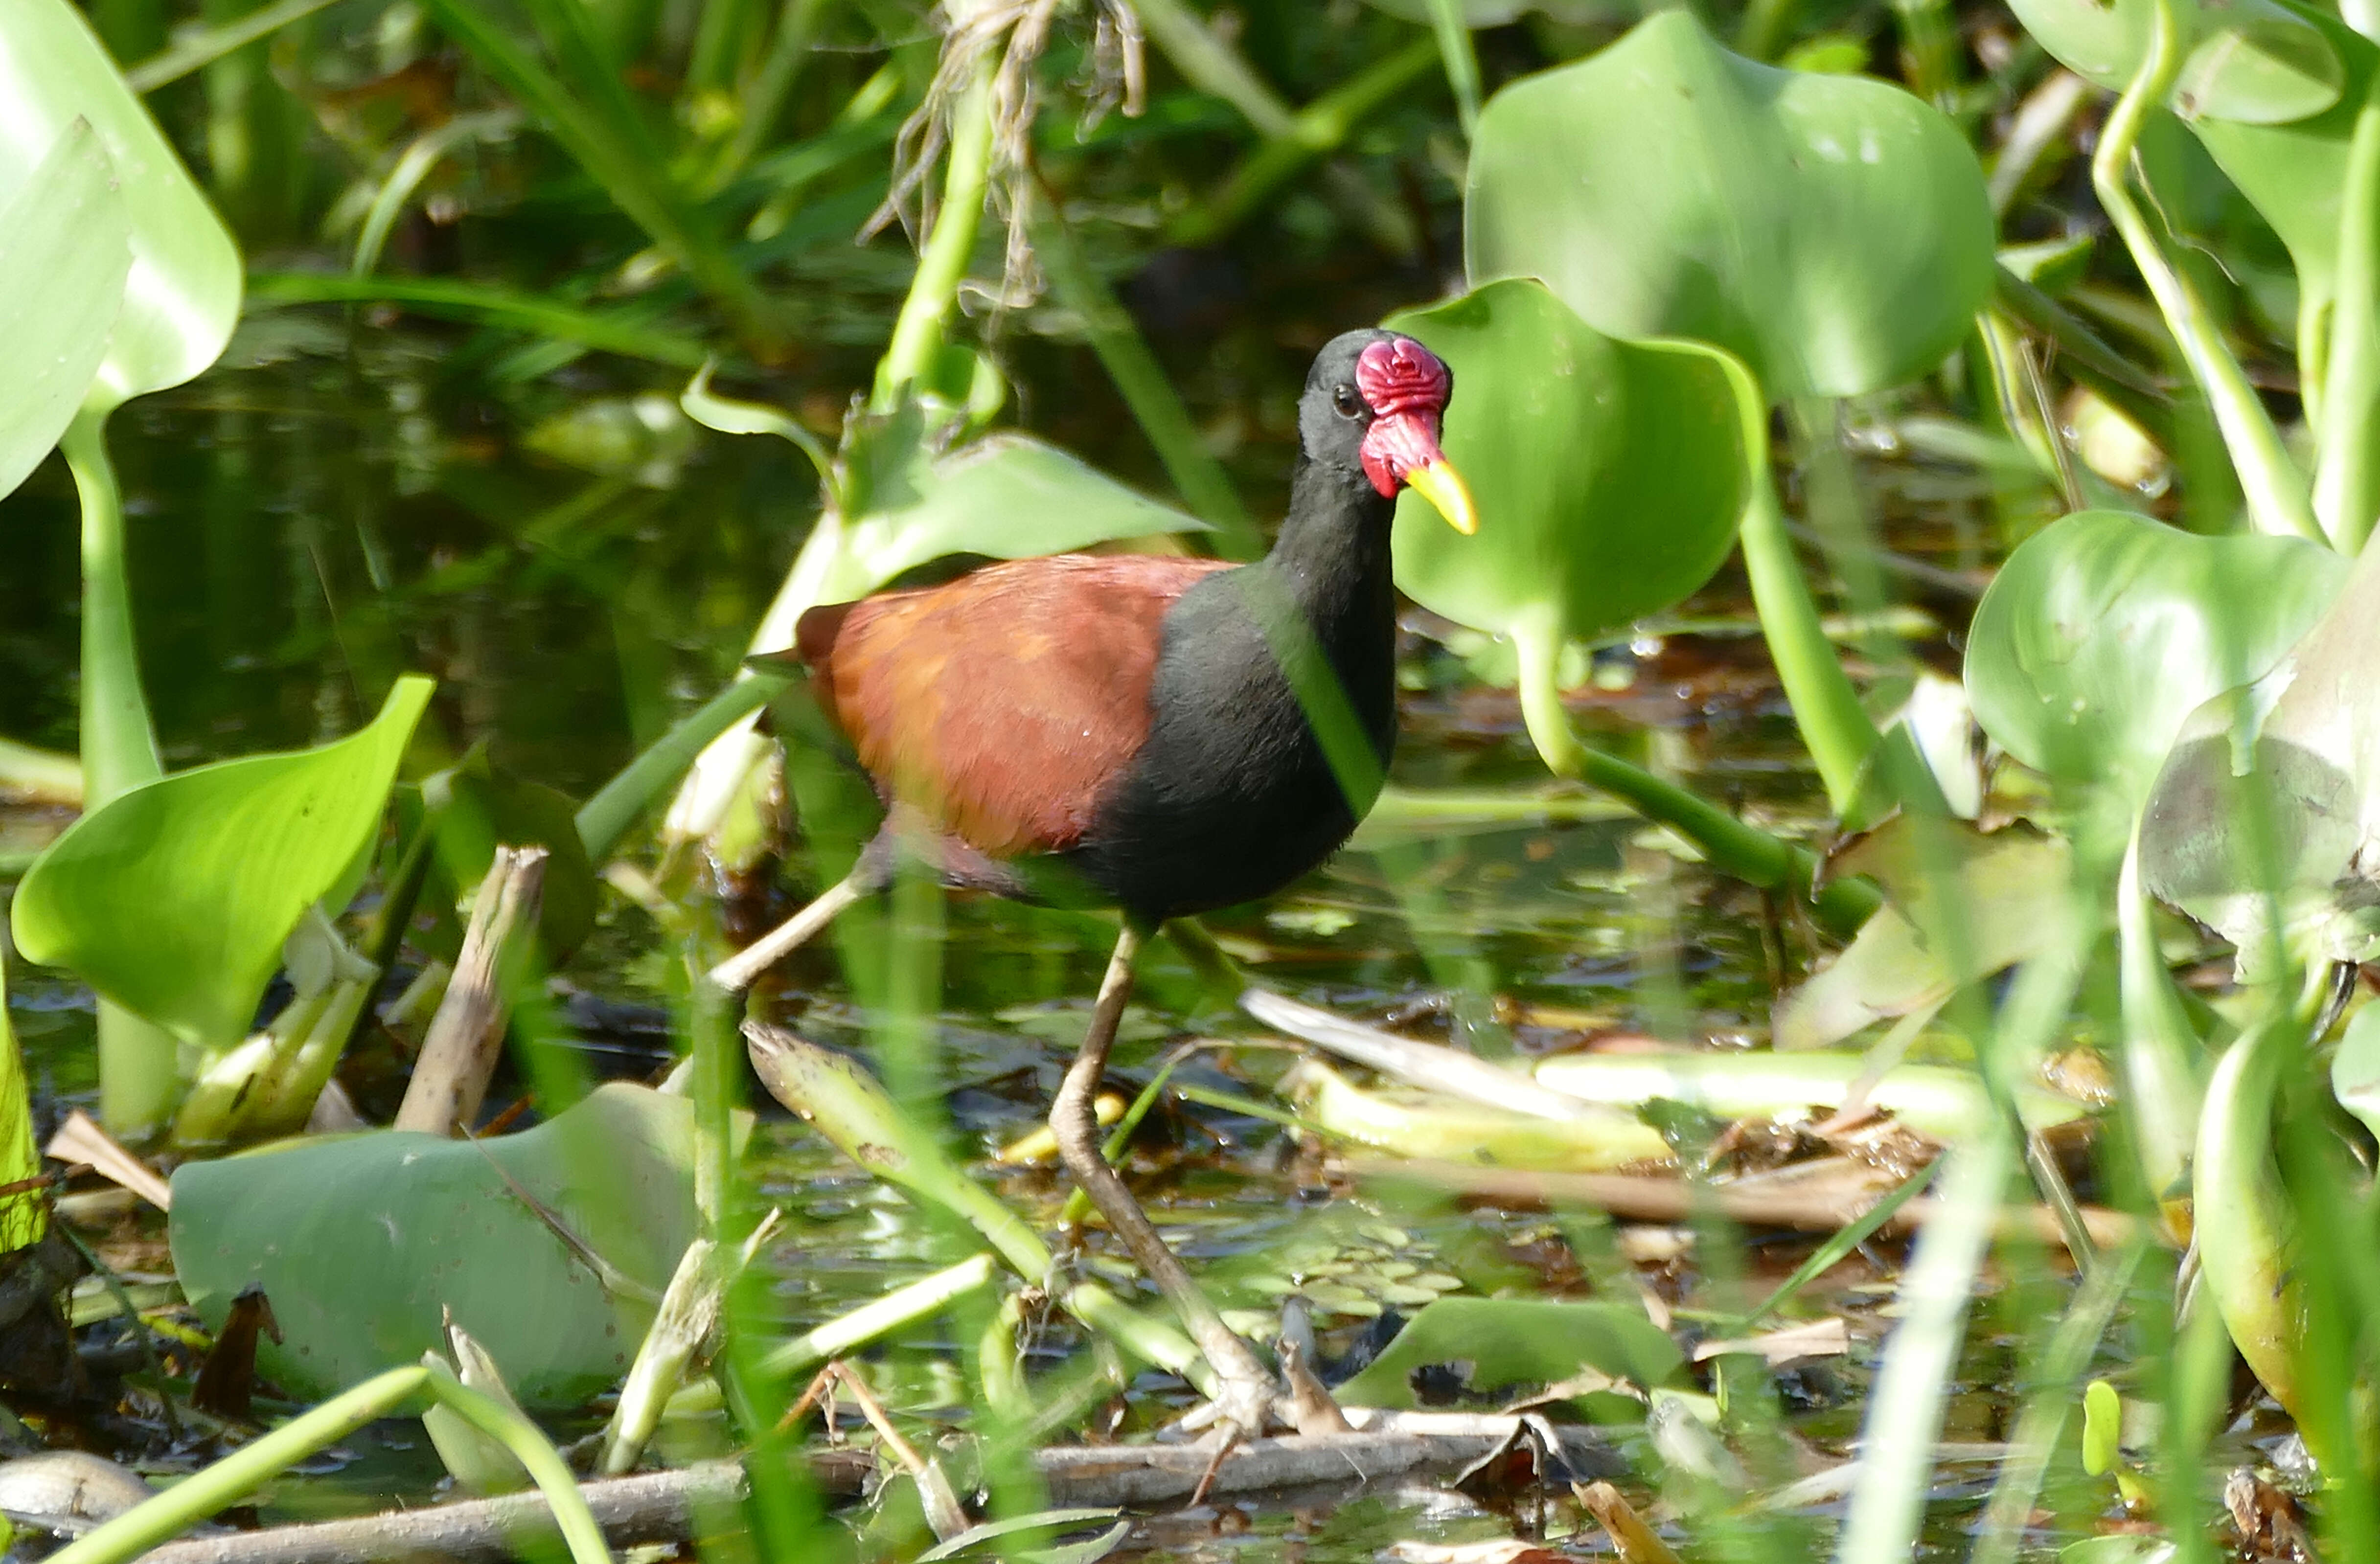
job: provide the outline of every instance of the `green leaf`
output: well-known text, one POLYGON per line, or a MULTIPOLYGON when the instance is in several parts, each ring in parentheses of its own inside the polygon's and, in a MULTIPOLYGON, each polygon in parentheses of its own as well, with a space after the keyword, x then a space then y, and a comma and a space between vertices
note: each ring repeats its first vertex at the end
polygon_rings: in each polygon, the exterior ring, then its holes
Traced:
POLYGON ((2323 616, 2262 681, 2210 699, 2189 720, 2151 791, 2140 835, 2140 873, 2148 891, 2217 929, 2239 947, 2238 968, 2243 982, 2277 976, 2276 961, 2368 960, 2380 953, 2380 870, 2365 846, 2380 830, 2380 551, 2365 550, 2323 616))
POLYGON ((1658 12, 1598 55, 1510 85, 1487 105, 1472 152, 1464 215, 1471 281, 1536 275, 1595 328, 1622 337, 1686 336, 1718 345, 1744 359, 1773 398, 1866 394, 1924 374, 1961 339, 1992 285, 1994 225, 1983 175, 1964 137, 1944 115, 1898 89, 1868 79, 1810 75, 1762 66, 1721 49, 1686 10, 1658 12))
POLYGON ((2350 142, 2380 50, 2333 17, 2291 6, 2289 13, 2319 32, 2342 67, 2337 100, 2316 113, 2282 123, 2260 124, 2205 114, 2192 122, 2191 127, 2222 170, 2281 238, 2299 274, 2301 285, 2313 300, 2328 299, 2336 293, 2341 219, 2350 142))
POLYGON ((131 397, 184 382, 212 364, 220 354, 238 316, 242 263, 234 242, 139 100, 128 90, 79 10, 66 0, 13 0, 0 14, 0 103, 7 105, 7 134, 0 139, 0 195, 13 194, 79 119, 89 122, 107 157, 130 220, 131 265, 111 338, 86 400, 103 412, 131 397))
MULTIPOLYGON (((2319 114, 2339 101, 2347 72, 2324 28, 2293 8, 2272 0, 2228 0, 2202 7, 2174 0, 2187 53, 2172 92, 2171 106, 2185 118, 2209 117, 2248 124, 2280 124, 2319 114)), ((2155 0, 2011 0, 2011 6, 2030 33, 2062 64, 2101 88, 2119 91, 2128 87, 2144 61, 2155 0)))
POLYGON ((13 931, 28 959, 71 969, 100 994, 201 1046, 222 1046, 245 1034, 287 937, 306 909, 332 889, 373 837, 401 756, 433 685, 427 678, 400 678, 373 723, 347 738, 306 751, 250 757, 195 769, 130 789, 71 826, 27 873, 13 903, 13 931))
POLYGON ((1647 1388, 1668 1382, 1684 1364, 1683 1354, 1671 1340, 1633 1305, 1503 1298, 1449 1297, 1423 1307, 1369 1366, 1336 1389, 1337 1398, 1345 1405, 1408 1409, 1418 1405, 1410 1377, 1416 1369, 1441 1364, 1468 1364, 1465 1388, 1482 1396, 1515 1384, 1540 1386, 1568 1379, 1589 1368, 1647 1388))
POLYGON ((1481 515, 1479 533, 1466 539, 1443 525, 1419 495, 1402 501, 1394 545, 1398 584, 1431 611, 1482 630, 1587 638, 1674 604, 1705 583, 1729 552, 1746 494, 1740 414, 1724 361, 1698 343, 1621 343, 1597 332, 1537 282, 1517 280, 1493 283, 1432 309, 1393 316, 1387 324, 1421 341, 1446 360, 1457 378, 1441 434, 1446 452, 1470 485, 1481 515))
POLYGON ((2016 758, 2064 785, 2118 831, 2126 834, 2174 740, 2193 709, 2222 690, 2263 677, 2321 614, 2340 587, 2340 560, 2317 545, 2289 537, 2193 535, 2126 512, 2084 512, 2064 517, 2023 542, 2002 566, 1977 609, 1969 637, 1964 676, 1976 719, 1992 740, 2016 758))
POLYGON ((2082 1460, 2086 1473, 2095 1476, 2105 1475, 2115 1468, 2120 1456, 2121 1408, 2119 1396, 2113 1386, 2106 1379, 2094 1379, 2087 1385, 2083 1398, 2083 1424, 2082 1438, 2082 1460))
POLYGON ((699 1227, 693 1189, 694 1128, 691 1104, 639 1086, 613 1083, 535 1130, 480 1141, 451 1140, 413 1132, 382 1131, 181 1166, 174 1176, 170 1229, 176 1273, 202 1320, 218 1327, 240 1289, 263 1286, 285 1340, 259 1341, 259 1372, 297 1395, 311 1397, 443 1347, 443 1309, 497 1361, 524 1405, 569 1407, 612 1385, 625 1370, 653 1308, 637 1298, 610 1296, 593 1270, 512 1187, 515 1182, 639 1291, 658 1294, 699 1227))
POLYGON ((7 342, 14 369, 0 380, 0 497, 13 491, 57 442, 75 415, 104 355, 131 261, 129 217, 115 187, 105 152, 87 122, 78 120, 55 143, 46 159, 0 205, 0 341, 7 342))

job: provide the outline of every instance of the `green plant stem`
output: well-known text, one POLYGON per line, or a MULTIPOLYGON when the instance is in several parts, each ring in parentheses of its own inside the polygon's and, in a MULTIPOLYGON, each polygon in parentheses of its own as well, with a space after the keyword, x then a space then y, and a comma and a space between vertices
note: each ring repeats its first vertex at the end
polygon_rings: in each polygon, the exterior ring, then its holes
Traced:
POLYGON ((1758 1304, 1741 1318, 1736 1334, 1750 1333, 1808 1284, 1838 1264, 1883 1228, 1900 1208, 1927 1187, 1942 1165, 1938 1159, 1912 1174, 1853 1222, 1834 1233, 1758 1304))
POLYGON ((747 342, 765 357, 773 355, 783 332, 764 295, 723 247, 707 212, 679 191, 602 42, 595 34, 591 12, 580 0, 532 0, 527 8, 570 79, 566 84, 495 21, 492 13, 470 0, 428 0, 428 8, 443 30, 530 110, 631 220, 703 290, 724 307, 747 342))
POLYGON ((590 310, 504 285, 455 279, 261 272, 249 275, 248 289, 250 305, 386 302, 434 318, 503 326, 627 357, 687 369, 698 369, 715 356, 699 339, 648 324, 632 310, 590 310))
POLYGON ((722 187, 747 165, 766 143, 780 116, 798 72, 820 30, 829 0, 786 0, 762 65, 743 95, 738 124, 718 167, 713 171, 712 188, 722 187))
POLYGON ((2017 1564, 2043 1484, 2077 1398, 2076 1390, 2150 1246, 2137 1242, 2110 1253, 2083 1278, 2042 1357, 2034 1388, 2010 1441, 2010 1451, 1982 1517, 1980 1536, 1969 1564, 2017 1564))
POLYGON ((1863 1465, 1836 1555, 1837 1564, 1901 1564, 1913 1551, 1946 1400, 1961 1343, 1965 1315, 2007 1187, 2020 1166, 2020 1138, 2010 1089, 2027 1062, 2042 1056, 2067 1014, 2088 964, 2090 941, 2070 938, 2026 963, 2014 978, 1980 1054, 1997 1100, 1973 1136, 1951 1150, 1937 1206, 1923 1231, 1900 1290, 1903 1317, 1887 1344, 1862 1431, 1863 1465))
POLYGON ((973 257, 989 181, 994 130, 991 113, 990 64, 989 60, 953 106, 948 158, 942 200, 877 373, 870 408, 880 413, 893 410, 905 386, 926 378, 944 341, 943 323, 973 257))
POLYGON ((1459 0, 1429 0, 1434 36, 1457 107, 1458 118, 1466 139, 1475 134, 1482 96, 1481 73, 1472 36, 1459 0))
POLYGON ((636 758, 581 806, 575 817, 578 833, 591 862, 601 865, 611 855, 636 818, 678 778, 706 746, 737 722, 767 704, 788 682, 783 674, 749 673, 735 680, 636 758))
POLYGON ((2372 532, 2380 500, 2380 79, 2375 79, 2359 113, 2350 152, 2341 212, 2337 289, 2319 401, 2319 452, 2313 506, 2333 546, 2350 556, 2360 552, 2372 532))
MULTIPOLYGON (((1645 818, 1674 830, 1696 845, 1714 867, 1758 887, 1793 896, 1809 896, 1818 862, 1809 851, 1751 826, 1683 789, 1578 742, 1561 701, 1556 673, 1560 649, 1557 637, 1523 638, 1520 645, 1521 698, 1524 720, 1541 757, 1555 774, 1587 782, 1625 801, 1645 818)), ((1881 903, 1880 894, 1865 880, 1838 879, 1817 891, 1811 904, 1821 922, 1837 934, 1849 935, 1881 903)))
POLYGON ((2181 64, 2174 0, 2155 0, 2149 49, 2136 76, 2107 119, 2092 160, 2093 185, 2107 213, 2122 236, 2212 410, 2242 484, 2252 521, 2260 531, 2327 541, 2315 519, 2305 479, 2286 449, 2271 418, 2189 280, 2168 260, 2126 184, 2135 148, 2147 115, 2165 103, 2181 64))
POLYGON ((1059 298, 1078 316, 1094 350, 1189 508, 1218 529, 1220 554, 1233 559, 1253 559, 1263 552, 1263 539, 1220 464, 1207 448, 1186 407, 1133 321, 1090 263, 1051 192, 1038 189, 1033 228, 1035 250, 1059 298))
POLYGON ((993 1256, 979 1253, 964 1261, 904 1286, 769 1351, 758 1360, 758 1371, 776 1377, 788 1377, 850 1352, 887 1334, 936 1315, 953 1303, 990 1286, 993 1275, 993 1256))
POLYGON ((1273 135, 1232 173, 1210 199, 1188 209, 1167 228, 1166 238, 1172 244, 1194 247, 1217 243, 1268 202, 1278 191, 1315 162, 1338 149, 1358 123, 1427 74, 1439 56, 1435 39, 1421 39, 1385 58, 1298 112, 1288 134, 1273 135))
POLYGON ((1967 1307, 2010 1180, 2018 1167, 2017 1138, 2004 1116, 1994 1114, 1976 1137, 1945 1153, 1949 1165, 1933 1213, 1928 1217, 1897 1291, 1901 1316, 1887 1344, 1863 1428, 1861 1471, 1835 1556, 1838 1564, 1902 1564, 1914 1551, 1919 1516, 1928 1490, 1943 1403, 1957 1364, 1967 1307))
POLYGON ((416 190, 452 148, 476 138, 494 139, 510 134, 520 121, 517 111, 507 108, 455 117, 421 134, 407 146, 382 182, 360 226, 349 270, 350 277, 364 277, 375 271, 390 233, 416 190))
POLYGON ((2172 448, 2173 426, 2171 401, 2154 375, 2120 354, 2058 301, 2002 266, 1996 270, 1996 299, 2010 315, 2053 344, 2067 373, 2123 412, 2167 449, 2172 448))
POLYGON ((608 1564, 611 1555, 576 1481, 552 1447, 526 1418, 444 1374, 417 1365, 387 1371, 321 1404, 89 1533, 51 1556, 54 1564, 123 1564, 242 1498, 304 1459, 426 1393, 504 1445, 522 1461, 547 1497, 577 1564, 608 1564))
MULTIPOLYGON (((80 497, 83 592, 81 668, 81 752, 86 811, 96 810, 129 789, 157 780, 163 773, 139 673, 120 495, 104 439, 105 414, 86 408, 74 418, 61 443, 80 497)), ((143 1141, 170 1121, 179 1092, 178 1043, 171 1033, 105 999, 99 1001, 97 1026, 103 1121, 121 1138, 143 1141)))
POLYGON ((1296 134, 1296 112, 1267 84, 1181 0, 1135 0, 1135 8, 1145 30, 1184 79, 1195 88, 1232 104, 1261 135, 1273 139, 1296 134))
POLYGON ((139 674, 120 495, 104 441, 104 416, 86 409, 76 417, 60 443, 80 497, 83 591, 81 667, 81 744, 86 810, 96 810, 130 789, 164 775, 139 674))
POLYGON ((79 808, 84 801, 84 779, 81 762, 76 758, 0 738, 0 791, 39 804, 79 808))
POLYGON ((136 93, 145 95, 226 56, 290 24, 328 7, 334 0, 282 0, 277 4, 262 6, 237 18, 179 39, 161 52, 124 70, 125 83, 136 93))
MULTIPOLYGON (((1826 635, 1784 523, 1766 455, 1765 411, 1758 420, 1761 455, 1750 472, 1752 489, 1740 528, 1739 540, 1763 635, 1799 728, 1838 817, 1848 816, 1854 807, 1878 735, 1826 635)), ((1746 416, 1747 440, 1755 420, 1746 416)))

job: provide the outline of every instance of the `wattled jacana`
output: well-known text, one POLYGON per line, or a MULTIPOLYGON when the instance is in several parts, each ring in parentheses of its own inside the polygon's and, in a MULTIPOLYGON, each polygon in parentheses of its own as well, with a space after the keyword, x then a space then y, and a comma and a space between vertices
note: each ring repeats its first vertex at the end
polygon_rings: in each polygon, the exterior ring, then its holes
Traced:
POLYGON ((1170 1298, 1220 1379, 1215 1412, 1227 1431, 1262 1432, 1273 1388, 1256 1354, 1220 1319, 1100 1154, 1092 1107, 1142 940, 1167 919, 1267 896, 1315 867, 1344 842, 1372 798, 1350 798, 1276 652, 1309 631, 1383 770, 1396 737, 1390 523, 1399 491, 1413 486, 1465 534, 1476 526, 1470 496, 1438 445, 1451 373, 1413 339, 1370 329, 1338 336, 1315 359, 1298 408, 1302 449, 1288 512, 1270 554, 1253 566, 1174 557, 1066 555, 992 564, 950 583, 813 609, 801 617, 791 660, 808 667, 822 707, 848 737, 890 808, 885 827, 845 880, 711 975, 723 988, 739 989, 855 900, 889 884, 896 843, 923 841, 947 883, 1026 900, 1115 905, 1125 917, 1082 1049, 1054 1100, 1050 1120, 1063 1162, 1143 1269, 1170 1298))

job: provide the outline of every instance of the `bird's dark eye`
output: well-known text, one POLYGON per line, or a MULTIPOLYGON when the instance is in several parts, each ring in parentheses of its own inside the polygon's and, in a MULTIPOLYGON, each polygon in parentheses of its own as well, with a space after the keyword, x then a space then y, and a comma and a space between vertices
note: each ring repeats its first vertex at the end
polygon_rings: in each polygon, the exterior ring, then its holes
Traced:
POLYGON ((1362 400, 1352 387, 1342 384, 1333 388, 1333 401, 1337 411, 1342 416, 1350 418, 1357 417, 1363 406, 1362 400))

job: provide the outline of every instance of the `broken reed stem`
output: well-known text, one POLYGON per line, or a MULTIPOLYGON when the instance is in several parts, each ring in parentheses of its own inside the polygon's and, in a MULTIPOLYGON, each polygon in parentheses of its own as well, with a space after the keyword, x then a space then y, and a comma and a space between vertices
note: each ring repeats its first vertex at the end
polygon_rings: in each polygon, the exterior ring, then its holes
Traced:
POLYGON ((479 890, 453 977, 432 1022, 393 1127, 451 1137, 476 1118, 503 1046, 513 977, 519 972, 522 941, 535 937, 548 853, 544 847, 498 847, 489 872, 479 890))
MULTIPOLYGON (((168 1544, 143 1556, 144 1564, 363 1564, 433 1555, 463 1564, 499 1564, 520 1556, 532 1539, 554 1534, 551 1512, 538 1494, 453 1502, 358 1519, 289 1526, 168 1544)), ((1251 1440, 1234 1449, 1218 1469, 1212 1494, 1239 1494, 1384 1481, 1415 1473, 1458 1470, 1509 1444, 1517 1419, 1503 1415, 1372 1412, 1358 1413, 1367 1425, 1358 1432, 1251 1440)), ((578 1490, 613 1546, 699 1540, 730 1524, 747 1485, 739 1461, 711 1461, 680 1469, 585 1482, 578 1490)), ((1203 1445, 1064 1447, 1035 1450, 1031 1457, 1053 1506, 1160 1506, 1186 1499, 1213 1453, 1203 1445)), ((805 1451, 812 1480, 832 1496, 857 1497, 875 1462, 856 1450, 805 1451)), ((1564 1459, 1609 1473, 1618 1465, 1598 1434, 1583 1428, 1563 1428, 1564 1459)))

